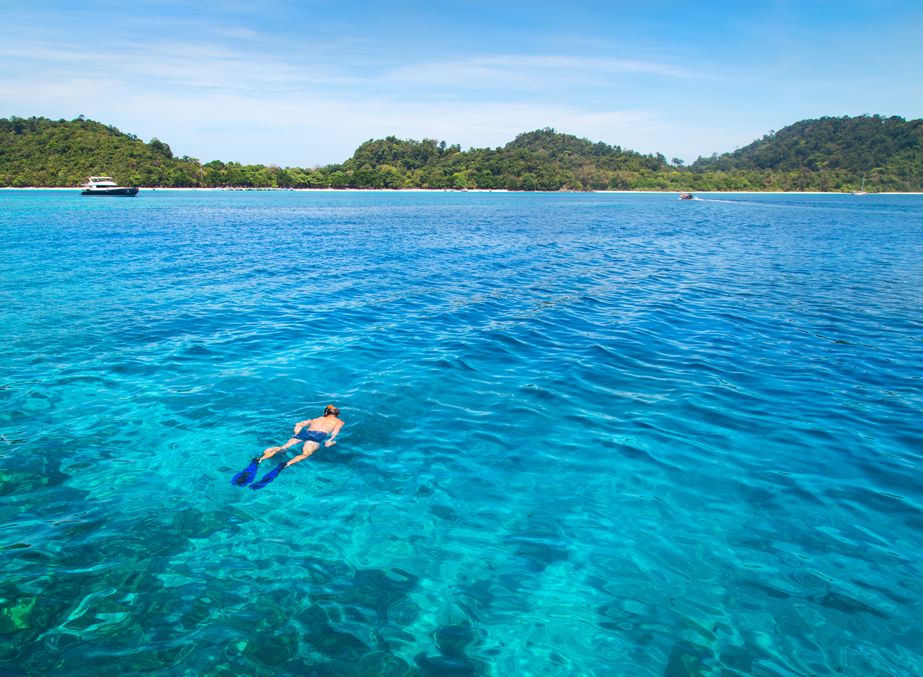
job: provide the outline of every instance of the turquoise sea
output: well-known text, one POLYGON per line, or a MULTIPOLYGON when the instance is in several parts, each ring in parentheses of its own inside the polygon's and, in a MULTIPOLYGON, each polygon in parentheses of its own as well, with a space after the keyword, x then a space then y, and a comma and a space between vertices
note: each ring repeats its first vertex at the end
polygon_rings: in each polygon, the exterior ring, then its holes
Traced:
POLYGON ((76 192, 0 191, 0 673, 15 675, 471 675, 920 675, 923 665, 923 196, 714 195, 686 203, 662 194, 578 194, 144 191, 135 199, 85 199, 76 192), (263 448, 286 441, 295 421, 319 415, 327 403, 338 404, 347 423, 338 444, 295 466, 261 491, 232 486, 229 479, 263 448))

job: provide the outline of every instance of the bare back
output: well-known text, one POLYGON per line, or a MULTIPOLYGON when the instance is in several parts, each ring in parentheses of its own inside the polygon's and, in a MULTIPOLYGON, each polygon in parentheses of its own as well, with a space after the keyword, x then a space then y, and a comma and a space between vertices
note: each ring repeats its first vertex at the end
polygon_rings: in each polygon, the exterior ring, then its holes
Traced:
POLYGON ((338 430, 343 427, 344 422, 336 416, 330 415, 312 419, 306 422, 308 426, 308 430, 319 431, 330 434, 338 430))

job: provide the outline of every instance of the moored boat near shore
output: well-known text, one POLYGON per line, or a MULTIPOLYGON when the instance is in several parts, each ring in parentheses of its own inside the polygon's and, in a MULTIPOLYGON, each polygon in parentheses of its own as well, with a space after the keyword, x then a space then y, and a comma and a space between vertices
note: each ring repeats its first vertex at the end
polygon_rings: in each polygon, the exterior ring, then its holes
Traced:
POLYGON ((139 187, 120 187, 111 177, 105 176, 91 176, 86 184, 83 185, 82 195, 115 196, 133 196, 137 195, 139 191, 139 187))

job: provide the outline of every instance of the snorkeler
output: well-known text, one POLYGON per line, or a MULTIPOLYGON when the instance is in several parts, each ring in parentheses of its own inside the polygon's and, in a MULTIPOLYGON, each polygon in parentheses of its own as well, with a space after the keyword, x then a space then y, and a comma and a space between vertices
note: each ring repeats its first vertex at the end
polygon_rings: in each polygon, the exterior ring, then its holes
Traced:
POLYGON ((261 489, 274 480, 283 469, 306 459, 319 449, 322 441, 325 447, 329 447, 336 443, 335 439, 345 423, 339 418, 340 410, 331 404, 324 409, 323 416, 295 423, 293 436, 283 445, 266 448, 260 457, 254 457, 248 467, 234 476, 231 483, 238 486, 245 486, 255 478, 259 464, 263 461, 303 441, 304 445, 300 454, 287 461, 280 463, 263 477, 260 481, 250 485, 251 490, 261 489))

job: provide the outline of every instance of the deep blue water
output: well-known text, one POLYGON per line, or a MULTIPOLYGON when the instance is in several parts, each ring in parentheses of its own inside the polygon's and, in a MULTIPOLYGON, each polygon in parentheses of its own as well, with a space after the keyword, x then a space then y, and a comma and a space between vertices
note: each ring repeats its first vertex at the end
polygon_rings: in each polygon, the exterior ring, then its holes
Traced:
POLYGON ((0 673, 123 674, 497 675, 923 675, 923 424, 923 196, 726 195, 685 203, 670 195, 562 194, 144 192, 135 199, 86 199, 74 192, 0 191, 0 673), (332 401, 348 422, 337 444, 287 471, 261 492, 232 486, 229 478, 263 448, 286 441, 295 421, 319 415, 332 401))

